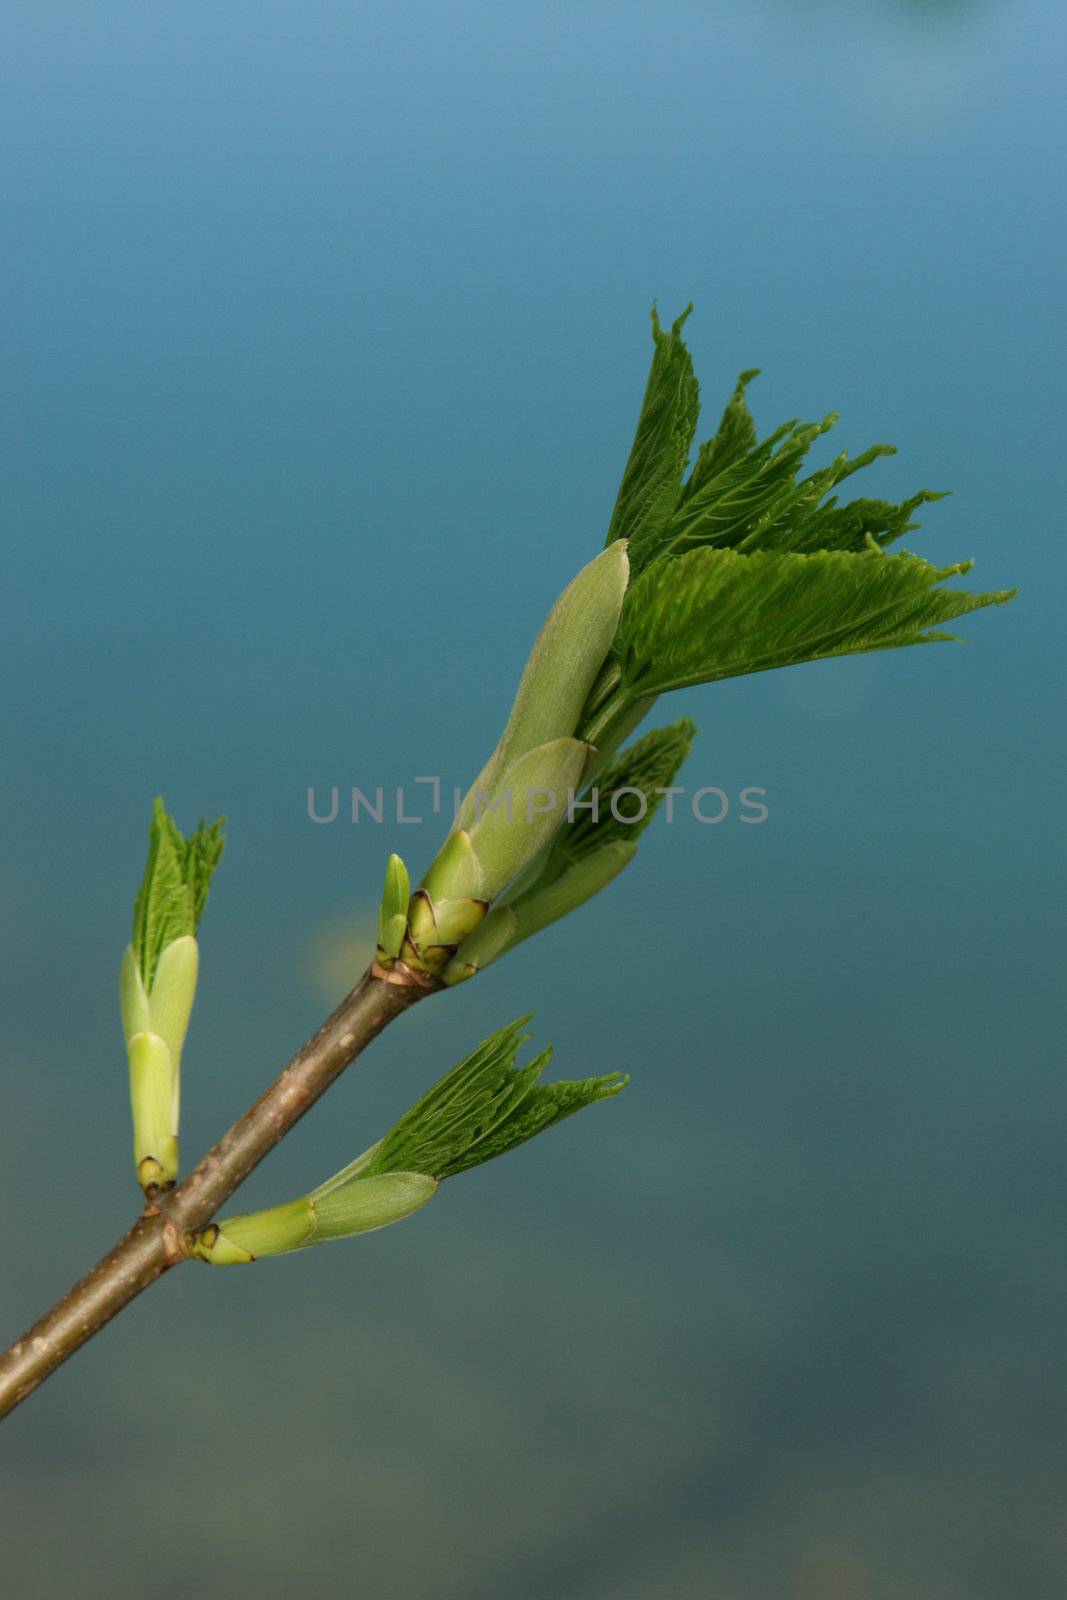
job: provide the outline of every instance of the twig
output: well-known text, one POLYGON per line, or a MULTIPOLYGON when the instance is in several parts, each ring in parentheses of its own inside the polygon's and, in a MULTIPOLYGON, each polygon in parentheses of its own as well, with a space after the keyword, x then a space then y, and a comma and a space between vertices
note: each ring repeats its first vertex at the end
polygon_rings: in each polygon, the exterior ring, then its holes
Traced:
POLYGON ((402 965, 388 975, 374 965, 265 1092, 176 1188, 150 1203, 131 1231, 0 1359, 0 1420, 9 1413, 86 1341, 168 1269, 187 1258, 187 1235, 205 1226, 248 1175, 388 1023, 440 985, 408 972, 402 965))

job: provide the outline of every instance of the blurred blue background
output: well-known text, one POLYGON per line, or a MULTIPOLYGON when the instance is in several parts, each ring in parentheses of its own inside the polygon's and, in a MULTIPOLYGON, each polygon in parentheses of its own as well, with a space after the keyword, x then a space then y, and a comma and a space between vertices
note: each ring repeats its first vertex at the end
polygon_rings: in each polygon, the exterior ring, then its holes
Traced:
POLYGON ((563 1076, 628 1069, 627 1095, 457 1183, 406 1227, 240 1273, 179 1272, 141 1300, 7 1423, 0 1440, 0 1587, 15 1600, 178 1593, 418 1600, 1063 1600, 1067 1590, 1061 826, 1063 310, 1063 9, 1047 0, 975 3, 358 3, 84 4, 9 0, 0 15, 4 511, 3 1066, 0 1304, 12 1338, 111 1242, 133 1211, 115 978, 156 791, 184 822, 226 811, 232 838, 203 932, 204 974, 186 1059, 185 1155, 192 1160, 235 1118, 356 976, 386 852, 428 860, 433 829, 310 824, 306 788, 470 778, 494 740, 528 644, 553 596, 602 541, 646 374, 652 298, 669 318, 685 304, 709 430, 741 366, 764 366, 750 397, 760 426, 841 410, 830 449, 897 442, 862 492, 953 487, 909 545, 939 562, 975 556, 978 587, 1022 586, 1014 606, 964 621, 970 643, 792 669, 675 697, 702 727, 686 782, 768 789, 767 823, 658 826, 611 894, 451 997, 421 1007, 387 1035, 245 1187, 246 1206, 304 1190, 350 1158, 486 1031, 529 1009, 563 1076))

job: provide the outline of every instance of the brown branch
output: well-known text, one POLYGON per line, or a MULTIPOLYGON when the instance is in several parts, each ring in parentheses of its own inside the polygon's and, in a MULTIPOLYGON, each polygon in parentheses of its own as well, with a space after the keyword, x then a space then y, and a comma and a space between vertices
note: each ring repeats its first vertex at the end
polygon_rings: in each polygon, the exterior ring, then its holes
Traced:
POLYGON ((185 1235, 204 1226, 247 1176, 387 1024, 440 984, 419 978, 400 964, 392 974, 373 966, 308 1043, 304 1045, 262 1096, 174 1190, 149 1205, 134 1226, 92 1270, 84 1277, 0 1359, 0 1420, 9 1413, 88 1339, 170 1267, 187 1258, 185 1235))

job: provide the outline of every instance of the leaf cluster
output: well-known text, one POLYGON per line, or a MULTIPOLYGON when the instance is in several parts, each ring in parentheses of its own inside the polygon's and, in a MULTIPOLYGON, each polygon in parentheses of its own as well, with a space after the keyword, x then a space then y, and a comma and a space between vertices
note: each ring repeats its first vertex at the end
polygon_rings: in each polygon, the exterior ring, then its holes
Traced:
POLYGON ((584 1080, 544 1084, 537 1082, 553 1056, 549 1047, 523 1068, 516 1065, 517 1053, 530 1036, 521 1031, 530 1018, 525 1017, 497 1031, 427 1092, 399 1121, 376 1148, 362 1175, 368 1177, 388 1172, 416 1172, 441 1180, 500 1156, 586 1106, 619 1093, 629 1080, 617 1073, 584 1080))
POLYGON ((760 442, 745 394, 758 369, 742 372, 713 437, 701 446, 689 477, 685 476, 699 417, 699 393, 681 333, 688 311, 665 333, 653 311, 653 362, 637 429, 607 538, 627 537, 632 572, 611 659, 620 680, 615 702, 634 701, 682 686, 826 657, 954 638, 938 626, 970 611, 1011 599, 1014 589, 975 594, 935 588, 945 579, 968 571, 969 562, 938 568, 908 553, 886 556, 886 547, 917 526, 912 517, 921 505, 943 497, 925 488, 899 503, 865 497, 842 503, 836 491, 853 474, 895 450, 877 443, 852 459, 842 451, 826 466, 801 476, 811 446, 837 422, 835 413, 818 422, 787 421, 760 442))

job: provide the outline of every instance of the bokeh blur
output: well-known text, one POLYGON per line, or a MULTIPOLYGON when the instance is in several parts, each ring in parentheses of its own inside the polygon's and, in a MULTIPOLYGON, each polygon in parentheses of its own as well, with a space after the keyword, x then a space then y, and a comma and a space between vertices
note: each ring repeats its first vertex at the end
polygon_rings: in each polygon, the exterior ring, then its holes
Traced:
POLYGON ((629 1070, 627 1094, 455 1183, 410 1223, 366 1239, 230 1273, 187 1267, 147 1294, 38 1393, 0 1432, 0 1592, 12 1600, 194 1594, 209 1600, 349 1600, 1063 1600, 1067 1593, 1062 814, 1063 99, 1064 10, 1050 1, 764 0, 407 0, 187 0, 181 7, 8 0, 0 12, 4 599, 0 1332, 13 1339, 124 1227, 134 1208, 116 978, 155 792, 185 824, 226 811, 232 837, 202 932, 203 978, 185 1060, 184 1150, 191 1161, 239 1114, 359 972, 386 852, 429 860, 435 826, 310 823, 306 789, 470 780, 494 740, 527 647, 551 599, 603 538, 645 378, 652 298, 669 318, 685 304, 709 429, 741 366, 765 368, 750 397, 759 424, 843 412, 825 451, 896 442, 861 492, 952 488, 909 543, 936 561, 975 556, 978 587, 1022 586, 1013 606, 964 620, 969 642, 770 673, 674 697, 702 729, 683 782, 768 791, 765 824, 658 824, 612 891, 463 990, 420 1007, 382 1039, 245 1187, 241 1204, 266 1204, 321 1182, 489 1030, 529 1010, 561 1076, 629 1070))

